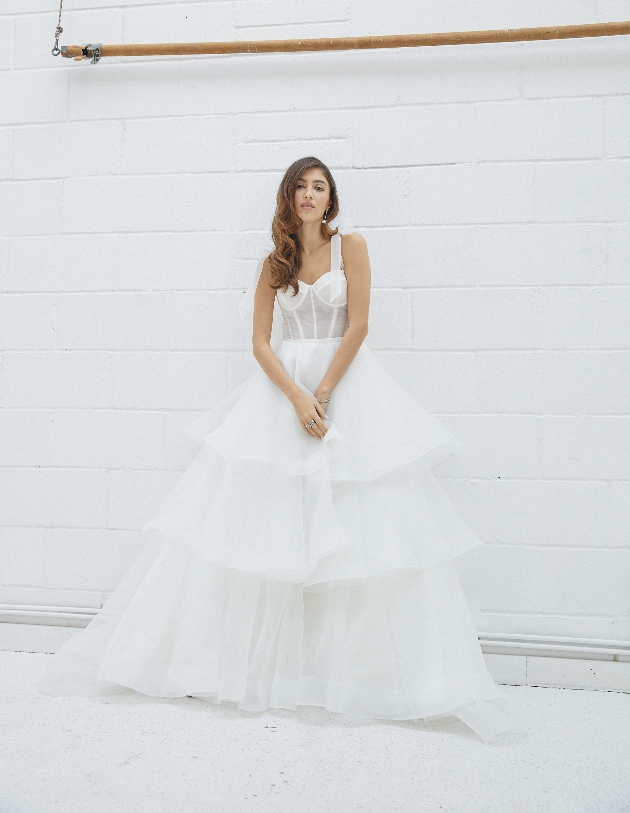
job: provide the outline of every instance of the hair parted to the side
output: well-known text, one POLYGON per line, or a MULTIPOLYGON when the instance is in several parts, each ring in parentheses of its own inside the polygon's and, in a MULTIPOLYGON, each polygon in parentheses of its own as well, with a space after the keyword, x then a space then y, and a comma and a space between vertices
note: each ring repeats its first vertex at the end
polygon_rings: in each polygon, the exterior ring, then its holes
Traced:
POLYGON ((331 172, 323 162, 312 156, 297 159, 286 171, 278 189, 276 209, 272 223, 272 236, 275 248, 269 256, 270 269, 273 281, 270 287, 285 290, 291 284, 296 295, 299 289, 297 279, 301 263, 301 248, 296 234, 303 223, 294 207, 294 196, 299 178, 307 170, 312 168, 321 169, 330 188, 330 202, 326 222, 321 224, 321 234, 329 240, 338 230, 329 228, 328 223, 338 215, 339 207, 336 185, 331 172))

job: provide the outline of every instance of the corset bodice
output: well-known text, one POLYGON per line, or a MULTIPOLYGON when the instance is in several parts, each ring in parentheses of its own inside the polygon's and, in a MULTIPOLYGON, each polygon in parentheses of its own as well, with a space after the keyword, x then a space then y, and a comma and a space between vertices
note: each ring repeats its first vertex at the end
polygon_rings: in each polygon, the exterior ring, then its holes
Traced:
POLYGON ((294 296, 293 287, 289 285, 286 291, 277 289, 276 296, 283 318, 283 340, 330 338, 344 336, 348 323, 347 294, 347 283, 343 269, 343 263, 341 253, 341 237, 338 232, 331 238, 331 269, 310 285, 298 279, 299 291, 294 296))

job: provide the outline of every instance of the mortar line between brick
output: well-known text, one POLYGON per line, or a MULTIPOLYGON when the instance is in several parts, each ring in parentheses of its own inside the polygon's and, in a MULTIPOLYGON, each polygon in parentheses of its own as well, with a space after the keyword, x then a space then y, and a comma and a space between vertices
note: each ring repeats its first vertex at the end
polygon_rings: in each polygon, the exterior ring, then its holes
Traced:
MULTIPOLYGON (((599 292, 603 290, 630 288, 630 283, 616 282, 604 282, 600 283, 543 283, 514 284, 426 285, 401 285, 397 286, 385 285, 372 285, 372 291, 418 293, 428 291, 503 291, 572 289, 599 292)), ((0 292, 0 296, 38 296, 61 295, 69 296, 84 295, 128 295, 143 294, 149 296, 186 294, 190 293, 201 294, 242 294, 241 288, 182 288, 149 289, 143 288, 89 289, 37 289, 25 290, 13 289, 0 292)))
MULTIPOLYGON (((552 483, 568 482, 585 484, 598 483, 613 483, 630 484, 627 478, 620 479, 610 478, 593 479, 579 478, 549 478, 534 476, 530 478, 516 477, 492 477, 484 478, 468 476, 464 477, 454 477, 440 474, 439 479, 443 482, 464 482, 469 484, 473 483, 496 482, 500 481, 507 482, 552 483)), ((0 470, 13 471, 17 470, 39 472, 43 471, 58 472, 66 471, 95 472, 103 472, 168 473, 177 474, 181 469, 134 468, 127 466, 114 467, 110 466, 56 466, 52 465, 46 466, 34 465, 0 465, 0 470)))

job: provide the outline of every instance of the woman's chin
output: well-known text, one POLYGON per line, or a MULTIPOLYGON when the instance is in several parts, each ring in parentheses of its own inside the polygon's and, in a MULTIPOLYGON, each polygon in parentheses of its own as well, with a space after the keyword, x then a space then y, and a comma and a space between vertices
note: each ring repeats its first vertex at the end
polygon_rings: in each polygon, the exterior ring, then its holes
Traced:
POLYGON ((307 213, 303 213, 298 215, 301 220, 303 224, 316 223, 321 223, 322 218, 311 212, 307 213))

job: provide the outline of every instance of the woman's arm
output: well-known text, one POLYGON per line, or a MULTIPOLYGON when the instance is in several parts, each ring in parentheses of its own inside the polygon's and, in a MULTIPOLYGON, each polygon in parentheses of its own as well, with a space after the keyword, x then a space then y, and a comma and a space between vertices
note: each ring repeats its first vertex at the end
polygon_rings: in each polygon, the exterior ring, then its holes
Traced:
POLYGON ((368 333, 368 322, 371 282, 371 272, 366 241, 363 236, 357 233, 351 233, 342 237, 342 253, 346 278, 348 283, 348 327, 328 369, 314 394, 317 399, 327 399, 352 362, 368 333))
POLYGON ((271 348, 270 343, 273 319, 273 311, 276 292, 270 285, 271 279, 268 259, 263 265, 254 300, 253 333, 252 338, 253 354, 261 367, 271 380, 287 397, 292 403, 304 432, 316 438, 323 438, 329 428, 322 421, 326 416, 325 407, 311 394, 302 390, 288 374, 271 348), (307 428, 304 424, 316 421, 311 427, 307 428))

